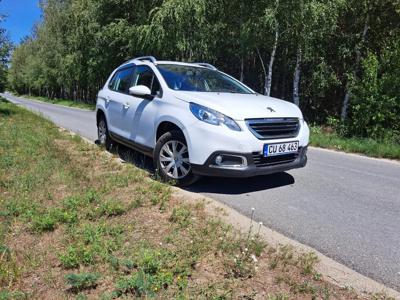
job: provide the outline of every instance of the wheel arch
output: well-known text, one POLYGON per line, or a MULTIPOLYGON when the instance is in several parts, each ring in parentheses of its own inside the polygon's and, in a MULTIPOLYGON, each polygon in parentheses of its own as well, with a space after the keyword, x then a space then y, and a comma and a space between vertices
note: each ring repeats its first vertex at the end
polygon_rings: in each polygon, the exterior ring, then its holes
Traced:
POLYGON ((169 121, 162 121, 157 127, 156 134, 155 139, 156 137, 156 143, 162 135, 173 130, 176 130, 182 132, 182 133, 185 137, 186 140, 186 137, 183 131, 180 126, 179 126, 173 122, 169 121))
POLYGON ((105 112, 101 109, 98 109, 96 113, 96 124, 97 126, 101 117, 105 117, 104 118, 106 121, 107 124, 107 120, 105 112))

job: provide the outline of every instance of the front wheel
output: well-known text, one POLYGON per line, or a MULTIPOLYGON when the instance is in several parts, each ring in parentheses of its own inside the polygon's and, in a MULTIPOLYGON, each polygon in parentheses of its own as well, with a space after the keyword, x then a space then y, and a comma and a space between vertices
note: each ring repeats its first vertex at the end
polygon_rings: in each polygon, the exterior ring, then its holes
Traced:
POLYGON ((186 141, 182 133, 175 130, 166 133, 158 139, 154 152, 154 157, 155 167, 159 176, 165 181, 173 182, 176 186, 187 186, 192 184, 199 178, 192 173, 191 166, 189 160, 189 153, 186 141))

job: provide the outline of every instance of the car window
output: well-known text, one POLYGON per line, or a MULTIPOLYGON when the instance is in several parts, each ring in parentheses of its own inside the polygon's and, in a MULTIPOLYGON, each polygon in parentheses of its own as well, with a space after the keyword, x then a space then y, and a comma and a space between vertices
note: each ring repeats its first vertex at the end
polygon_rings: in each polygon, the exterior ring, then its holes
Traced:
POLYGON ((128 89, 129 89, 132 77, 134 71, 134 67, 129 67, 120 70, 116 72, 109 84, 109 88, 114 91, 124 93, 128 93, 128 89))
POLYGON ((151 90, 151 94, 154 96, 161 96, 161 89, 160 84, 157 78, 151 68, 147 66, 137 66, 134 73, 132 86, 142 85, 146 86, 151 90))
POLYGON ((184 65, 162 64, 157 67, 169 87, 174 90, 200 92, 216 92, 235 93, 250 94, 254 92, 250 90, 240 82, 218 71, 209 69, 202 67, 188 66, 184 65))

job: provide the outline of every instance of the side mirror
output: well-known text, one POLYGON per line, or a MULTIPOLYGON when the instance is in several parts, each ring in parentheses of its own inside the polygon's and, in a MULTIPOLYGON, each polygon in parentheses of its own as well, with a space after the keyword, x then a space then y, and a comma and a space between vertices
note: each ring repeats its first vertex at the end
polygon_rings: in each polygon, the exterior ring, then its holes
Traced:
POLYGON ((133 96, 150 100, 151 100, 155 97, 152 95, 151 96, 151 91, 147 86, 141 85, 137 85, 139 86, 134 86, 129 88, 129 94, 133 96))

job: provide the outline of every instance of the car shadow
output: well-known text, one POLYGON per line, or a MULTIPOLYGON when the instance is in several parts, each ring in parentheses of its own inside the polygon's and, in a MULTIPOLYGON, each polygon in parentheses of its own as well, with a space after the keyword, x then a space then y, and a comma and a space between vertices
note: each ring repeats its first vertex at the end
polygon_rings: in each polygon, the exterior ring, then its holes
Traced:
MULTIPOLYGON (((141 153, 134 150, 121 144, 113 144, 109 152, 118 156, 122 161, 122 162, 132 164, 137 167, 143 170, 148 172, 153 176, 155 172, 155 170, 153 164, 153 160, 150 158, 141 153)), ((98 145, 99 145, 99 141, 97 140, 94 142, 98 145)))
MULTIPOLYGON (((247 178, 231 178, 209 177, 202 177, 199 181, 188 187, 182 188, 185 190, 198 193, 208 193, 221 194, 236 195, 265 190, 272 189, 294 184, 295 180, 293 176, 285 172, 284 172, 274 174, 247 178)), ((115 144, 110 151, 112 153, 118 155, 123 162, 132 164, 139 168, 148 172, 153 176, 155 171, 152 159, 138 152, 120 144, 115 144)))
POLYGON ((258 191, 272 189, 294 184, 295 180, 293 176, 285 172, 248 178, 230 178, 208 177, 204 177, 194 184, 184 189, 192 192, 203 193, 225 194, 232 195, 244 194, 258 191))

